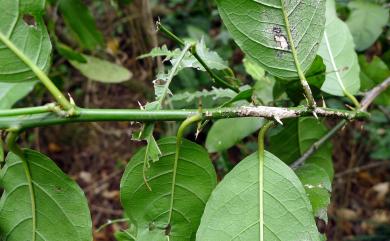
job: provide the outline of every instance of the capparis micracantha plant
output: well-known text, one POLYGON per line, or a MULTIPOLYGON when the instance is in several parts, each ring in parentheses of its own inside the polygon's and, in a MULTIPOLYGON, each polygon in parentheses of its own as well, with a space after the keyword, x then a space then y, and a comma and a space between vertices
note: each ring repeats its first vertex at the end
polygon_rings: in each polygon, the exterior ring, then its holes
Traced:
POLYGON ((21 133, 34 128, 72 123, 125 121, 142 123, 142 128, 133 138, 144 141, 145 145, 130 160, 121 179, 120 197, 129 229, 116 233, 117 240, 157 241, 162 240, 176 241, 279 240, 285 241, 322 240, 326 238, 317 229, 315 218, 326 221, 333 177, 332 146, 328 141, 336 132, 351 121, 369 119, 367 109, 376 97, 389 86, 389 79, 366 93, 360 92, 360 70, 353 37, 347 24, 337 17, 335 0, 216 0, 219 14, 231 37, 245 55, 244 68, 257 85, 245 85, 218 53, 210 50, 205 39, 182 39, 160 21, 155 24, 160 35, 175 42, 177 49, 169 49, 165 44, 138 58, 161 58, 163 62, 153 83, 155 92, 154 99, 137 109, 91 109, 78 106, 70 95, 62 93, 49 77, 53 47, 74 68, 91 80, 109 83, 120 83, 131 78, 132 74, 125 68, 85 53, 102 44, 103 38, 94 25, 92 16, 80 1, 10 0, 0 0, 0 129, 3 133, 7 155, 1 164, 0 181, 2 192, 0 203, 0 241, 92 241, 92 221, 86 198, 80 187, 57 167, 50 158, 34 150, 22 149, 17 142, 21 133), (222 152, 258 130, 258 151, 240 161, 219 183, 209 153, 222 152), (46 25, 43 16, 48 5, 58 11, 80 41, 84 53, 75 50, 61 42, 46 25), (209 89, 192 93, 173 94, 170 87, 184 69, 193 69, 207 74, 213 86, 209 89), (11 108, 15 102, 27 95, 38 81, 52 97, 53 102, 40 106, 11 108), (178 122, 177 135, 158 139, 154 137, 155 122, 178 122), (184 139, 187 131, 207 134, 206 146, 184 139), (347 105, 349 109, 326 108, 326 96, 332 96, 347 105), (324 124, 324 119, 333 118, 339 123, 330 131, 324 124), (267 139, 270 152, 265 151, 267 139))

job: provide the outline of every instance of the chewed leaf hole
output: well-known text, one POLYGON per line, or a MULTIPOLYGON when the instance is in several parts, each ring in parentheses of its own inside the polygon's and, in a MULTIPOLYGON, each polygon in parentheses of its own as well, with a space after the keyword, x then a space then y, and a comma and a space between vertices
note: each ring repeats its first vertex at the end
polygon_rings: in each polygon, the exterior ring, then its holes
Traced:
POLYGON ((24 14, 23 16, 23 20, 27 25, 32 27, 36 27, 36 21, 34 17, 35 16, 33 16, 29 14, 24 14))

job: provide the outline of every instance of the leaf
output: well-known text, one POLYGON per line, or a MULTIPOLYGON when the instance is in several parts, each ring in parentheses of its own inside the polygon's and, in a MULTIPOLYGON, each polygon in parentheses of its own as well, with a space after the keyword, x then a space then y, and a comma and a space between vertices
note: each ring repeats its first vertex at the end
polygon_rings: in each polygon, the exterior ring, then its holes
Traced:
POLYGON ((288 1, 284 0, 278 1, 254 0, 217 0, 217 3, 221 17, 236 42, 246 55, 248 57, 262 66, 273 75, 283 78, 293 78, 298 76, 296 63, 299 64, 304 71, 308 70, 312 62, 316 56, 317 50, 322 37, 325 21, 325 0, 304 0, 288 1), (295 62, 293 54, 294 48, 296 51, 298 63, 295 62), (292 38, 289 38, 290 31, 292 38))
POLYGON ((313 208, 313 215, 327 222, 328 222, 327 209, 330 203, 331 181, 328 175, 325 170, 317 165, 313 164, 305 164, 305 165, 296 170, 295 172, 303 184, 310 201, 313 208))
POLYGON ((87 61, 82 54, 74 50, 68 46, 62 43, 58 42, 56 44, 56 48, 59 54, 68 60, 71 60, 76 61, 82 63, 87 63, 87 61))
MULTIPOLYGON (((363 54, 362 56, 359 56, 359 61, 361 68, 362 90, 367 91, 381 83, 390 76, 390 71, 387 65, 380 58, 375 56, 369 63, 366 58, 363 54)), ((385 91, 375 99, 374 103, 389 106, 390 104, 390 89, 385 91)))
MULTIPOLYGON (((327 134, 328 130, 322 123, 314 118, 307 117, 285 121, 283 129, 278 133, 270 137, 270 151, 287 164, 291 164, 304 154, 310 147, 313 143, 327 134)), ((332 180, 334 173, 332 159, 332 146, 329 141, 316 151, 310 158, 306 160, 306 163, 311 163, 316 164, 326 170, 328 175, 332 180)))
POLYGON ((229 89, 225 89, 212 87, 212 90, 206 90, 198 91, 190 93, 190 92, 179 93, 172 96, 171 100, 172 104, 175 109, 192 108, 198 108, 200 99, 203 108, 208 108, 217 107, 223 104, 233 98, 236 94, 235 92, 229 89))
POLYGON ((139 56, 138 59, 142 59, 150 57, 154 58, 157 57, 165 57, 165 60, 169 60, 172 59, 172 58, 180 55, 180 50, 178 49, 176 49, 172 51, 168 49, 166 45, 161 46, 163 47, 157 47, 152 49, 149 53, 139 56))
POLYGON ((0 201, 0 224, 1 240, 8 241, 35 240, 66 241, 83 241, 92 240, 92 223, 86 198, 78 185, 61 171, 52 160, 40 153, 30 150, 25 150, 25 154, 31 178, 34 192, 30 194, 29 187, 29 182, 26 176, 23 162, 19 157, 12 153, 7 156, 5 167, 1 171, 1 185, 5 189, 0 201), (31 195, 34 196, 36 211, 32 211, 31 195), (35 222, 36 226, 33 227, 33 218, 35 213, 36 218, 35 222))
POLYGON ((264 123, 264 119, 255 117, 251 117, 247 118, 238 118, 217 120, 213 125, 208 133, 206 141, 206 148, 210 153, 223 151, 233 146, 243 139, 256 131, 261 128, 264 123))
MULTIPOLYGON (((197 235, 197 240, 202 241, 229 240, 259 240, 259 165, 258 154, 256 153, 244 159, 229 173, 224 178, 213 192, 206 206, 197 235)), ((304 189, 298 178, 290 168, 277 158, 266 151, 265 157, 264 176, 264 240, 269 241, 277 240, 284 241, 319 240, 319 236, 314 219, 311 206, 304 189)))
POLYGON ((121 83, 130 80, 132 77, 132 73, 127 69, 119 65, 94 57, 86 55, 82 55, 87 61, 87 63, 81 63, 77 61, 71 60, 70 62, 72 66, 79 70, 83 75, 92 80, 104 83, 121 83))
POLYGON ((362 51, 368 48, 376 41, 383 31, 383 28, 387 25, 389 17, 389 10, 377 4, 365 1, 352 1, 348 3, 348 8, 350 9, 351 13, 346 23, 351 31, 358 51, 362 51))
POLYGON ((145 147, 136 153, 128 165, 121 181, 121 201, 125 211, 137 228, 137 240, 167 240, 166 232, 170 234, 169 237, 171 241, 179 241, 192 240, 191 238, 195 233, 199 224, 201 216, 203 212, 204 206, 216 184, 216 176, 215 171, 206 151, 203 147, 186 140, 182 142, 178 165, 176 169, 174 167, 174 160, 176 144, 176 138, 170 137, 157 141, 162 153, 159 161, 152 163, 147 172, 148 182, 151 187, 152 191, 149 191, 143 180, 143 168, 145 152, 145 147), (168 228, 168 215, 170 211, 170 202, 173 194, 173 214, 170 226, 168 228), (172 184, 173 175, 176 171, 176 180, 174 183, 174 190, 172 184))
POLYGON ((353 38, 346 24, 341 20, 337 16, 335 2, 334 0, 327 0, 326 22, 326 26, 324 34, 318 53, 323 59, 326 66, 326 78, 324 83, 321 88, 322 91, 333 95, 344 96, 346 91, 353 95, 359 91, 360 85, 360 80, 359 76, 360 70, 357 55, 354 49, 354 45, 353 38))
POLYGON ((59 0, 58 8, 64 19, 67 25, 75 34, 78 41, 80 42, 81 46, 86 48, 90 50, 94 50, 99 46, 103 45, 104 41, 103 36, 96 26, 95 20, 89 11, 86 5, 80 0, 59 0))
POLYGON ((36 83, 36 81, 27 81, 29 82, 17 83, 1 83, 0 81, 0 109, 8 109, 12 107, 15 103, 27 95, 34 87, 36 83))
MULTIPOLYGON (((0 20, 0 31, 2 35, 16 46, 16 48, 29 58, 35 64, 41 69, 47 71, 50 65, 50 57, 52 48, 49 36, 42 16, 44 12, 45 0, 26 1, 14 0, 2 0, 0 6, 0 20)), ((33 81, 37 79, 35 74, 31 70, 12 50, 5 46, 0 39, 0 82, 22 82, 33 81)))

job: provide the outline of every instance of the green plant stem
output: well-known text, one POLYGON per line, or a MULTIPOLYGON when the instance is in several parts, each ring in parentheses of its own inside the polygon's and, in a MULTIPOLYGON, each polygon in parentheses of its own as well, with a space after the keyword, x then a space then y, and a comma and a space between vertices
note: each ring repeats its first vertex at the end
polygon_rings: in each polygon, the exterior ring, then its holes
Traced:
MULTIPOLYGON (((118 121, 137 121, 141 122, 160 121, 181 121, 199 113, 199 109, 179 110, 157 110, 121 109, 92 109, 76 108, 78 115, 69 117, 59 115, 50 111, 34 114, 26 114, 22 111, 27 108, 5 110, 0 110, 0 129, 6 130, 15 128, 23 130, 31 128, 48 126, 53 125, 61 125, 70 123, 89 122, 118 121), (16 111, 20 115, 15 115, 16 111)), ((280 120, 288 118, 296 118, 302 116, 312 116, 313 110, 304 106, 288 108, 282 108, 262 106, 255 107, 232 107, 212 109, 201 109, 202 120, 213 119, 221 119, 241 117, 263 117, 269 119, 275 119, 280 120)), ((317 108, 313 111, 320 117, 331 117, 345 119, 365 119, 369 117, 368 112, 356 111, 351 111, 323 108, 317 108)), ((27 112, 32 110, 28 107, 27 112)))
POLYGON ((27 161, 23 150, 18 146, 16 142, 18 138, 19 134, 19 131, 13 131, 8 134, 7 139, 7 145, 10 151, 19 157, 22 161, 29 190, 30 194, 31 206, 32 218, 31 216, 32 222, 32 241, 36 241, 36 206, 34 190, 32 180, 32 178, 29 165, 27 161))
POLYGON ((298 56, 295 45, 292 35, 289 22, 288 15, 285 9, 286 9, 284 5, 284 0, 281 0, 282 8, 282 12, 283 12, 286 29, 291 50, 294 60, 299 78, 305 94, 305 96, 308 101, 308 103, 309 107, 313 109, 316 108, 316 103, 309 85, 307 81, 304 73, 302 69, 301 64, 298 58, 298 56))
MULTIPOLYGON (((198 54, 196 50, 196 46, 192 46, 190 53, 193 55, 204 68, 214 81, 220 85, 226 88, 228 88, 238 93, 240 91, 238 87, 231 84, 230 83, 219 76, 213 71, 210 68, 207 64, 198 54)), ((157 24, 159 30, 165 34, 179 45, 183 47, 185 44, 184 40, 180 39, 179 37, 174 34, 163 25, 159 22, 157 24)))
POLYGON ((46 105, 35 107, 20 108, 3 110, 0 111, 0 117, 10 116, 27 115, 40 114, 49 112, 55 108, 56 106, 56 104, 55 103, 51 103, 46 105))
POLYGON ((170 201, 170 206, 168 220, 168 225, 171 225, 173 211, 174 199, 176 183, 177 170, 180 153, 180 149, 182 142, 183 135, 186 128, 192 124, 198 122, 203 119, 201 114, 195 114, 195 115, 188 117, 180 126, 177 133, 176 148, 174 164, 172 178, 172 185, 171 189, 172 191, 170 201))
MULTIPOLYGON (((60 105, 67 111, 73 112, 72 111, 74 107, 65 97, 58 89, 46 74, 35 64, 22 52, 0 31, 0 40, 23 62, 30 68, 42 83, 53 96, 60 105)), ((72 114, 74 113, 69 113, 72 114)))
POLYGON ((258 136, 258 144, 259 172, 259 231, 260 241, 264 241, 264 169, 265 151, 264 144, 265 140, 265 136, 268 130, 274 125, 274 121, 268 121, 261 129, 258 136))
POLYGON ((108 220, 108 222, 102 225, 97 229, 96 228, 96 232, 99 232, 109 226, 113 224, 127 222, 130 220, 127 218, 121 218, 123 219, 108 220))

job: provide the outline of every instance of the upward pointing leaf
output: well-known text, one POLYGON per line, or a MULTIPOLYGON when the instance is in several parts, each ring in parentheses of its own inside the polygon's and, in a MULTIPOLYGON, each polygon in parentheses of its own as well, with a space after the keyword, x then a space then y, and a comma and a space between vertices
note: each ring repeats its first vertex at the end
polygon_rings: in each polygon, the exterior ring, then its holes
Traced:
POLYGON ((360 80, 359 75, 360 69, 357 55, 354 49, 354 45, 353 38, 346 24, 341 20, 337 16, 335 2, 334 0, 327 0, 326 21, 326 27, 323 38, 318 53, 323 59, 326 66, 326 80, 321 88, 324 92, 335 95, 341 96, 345 95, 345 90, 351 94, 355 94, 360 88, 360 80))
MULTIPOLYGON (((25 55, 42 70, 48 70, 50 63, 50 57, 52 46, 42 17, 45 5, 45 0, 26 1, 18 0, 2 0, 0 6, 0 29, 1 35, 15 45, 17 49, 25 55)), ((36 79, 35 75, 30 69, 12 50, 5 46, 0 39, 0 82, 18 82, 31 81, 36 79)))
MULTIPOLYGON (((259 240, 259 163, 258 154, 256 153, 242 160, 230 173, 229 172, 213 192, 206 206, 197 235, 197 241, 210 241, 243 240, 248 241, 259 240)), ((312 208, 301 183, 293 171, 280 160, 268 152, 265 154, 264 171, 264 241, 301 241, 306 240, 319 241, 319 236, 312 213, 312 208)))
POLYGON ((188 241, 192 240, 198 227, 205 204, 208 199, 211 192, 216 184, 216 176, 215 171, 206 151, 203 147, 189 141, 183 139, 179 159, 176 168, 174 164, 176 147, 176 138, 168 137, 157 142, 162 152, 162 156, 158 162, 151 163, 151 167, 147 171, 148 182, 151 187, 152 191, 149 191, 143 179, 143 169, 145 152, 145 148, 141 149, 132 159, 128 165, 121 181, 121 201, 126 213, 132 221, 137 226, 137 241, 157 241, 161 240, 180 241, 188 241), (168 226, 169 212, 173 210, 170 226, 168 226), (173 189, 172 182, 174 173, 176 176, 173 189), (173 209, 170 209, 171 198, 173 198, 173 209))
POLYGON ((74 181, 67 176, 55 165, 53 161, 38 152, 26 150, 25 154, 33 188, 33 193, 30 192, 29 185, 29 180, 25 173, 23 162, 19 157, 12 153, 8 155, 4 169, 1 170, 0 174, 1 186, 5 189, 0 201, 0 239, 3 241, 18 241, 33 240, 40 241, 44 240, 51 241, 85 241, 92 240, 92 224, 87 202, 83 192, 74 181), (35 205, 32 204, 31 197, 34 197, 35 205))
POLYGON ((309 68, 316 55, 319 44, 321 40, 325 22, 325 0, 217 0, 220 13, 225 24, 235 40, 248 57, 256 61, 272 74, 282 78, 292 78, 298 76, 296 64, 293 54, 293 50, 295 46, 298 63, 305 72, 309 68), (291 38, 288 36, 291 32, 291 38))
POLYGON ((347 23, 351 31, 358 51, 362 51, 370 47, 382 33, 383 29, 388 22, 389 16, 389 9, 368 1, 352 1, 347 5, 351 11, 351 13, 347 21, 347 23))

